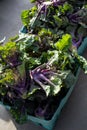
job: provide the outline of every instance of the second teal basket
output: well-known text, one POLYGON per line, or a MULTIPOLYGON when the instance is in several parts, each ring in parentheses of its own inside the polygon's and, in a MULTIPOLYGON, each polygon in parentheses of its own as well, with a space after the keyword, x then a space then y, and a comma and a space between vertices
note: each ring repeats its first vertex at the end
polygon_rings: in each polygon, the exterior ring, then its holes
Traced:
MULTIPOLYGON (((51 120, 46 120, 32 116, 28 115, 28 119, 26 120, 30 120, 37 124, 42 126, 48 130, 52 130, 54 127, 57 120, 58 119, 62 109, 66 103, 69 97, 75 86, 76 82, 77 81, 80 70, 80 68, 79 68, 76 74, 75 82, 74 83, 70 88, 66 95, 61 101, 58 107, 51 120)), ((87 36, 83 41, 79 48, 78 49, 78 54, 81 55, 82 55, 84 51, 87 47, 87 36)), ((22 30, 23 33, 26 33, 26 29, 24 27, 22 30)), ((8 106, 4 105, 8 110, 9 108, 10 110, 10 106, 8 106)), ((1 101, 0 104, 2 104, 3 105, 3 104, 1 101)))

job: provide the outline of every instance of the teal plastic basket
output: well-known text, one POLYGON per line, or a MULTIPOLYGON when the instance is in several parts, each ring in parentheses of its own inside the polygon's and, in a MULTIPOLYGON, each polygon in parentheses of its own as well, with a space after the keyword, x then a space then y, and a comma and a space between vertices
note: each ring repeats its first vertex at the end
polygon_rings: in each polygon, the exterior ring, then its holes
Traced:
MULTIPOLYGON (((79 68, 76 74, 76 76, 74 84, 71 86, 66 95, 61 101, 56 111, 51 119, 52 120, 46 120, 32 116, 28 115, 28 119, 26 120, 30 120, 34 122, 35 124, 40 125, 47 129, 48 130, 52 130, 54 127, 57 120, 58 119, 62 109, 66 103, 68 99, 71 94, 71 93, 73 90, 75 86, 76 82, 77 81, 80 70, 80 68, 79 68)), ((81 55, 82 55, 85 50, 87 47, 87 37, 85 38, 84 39, 81 45, 78 49, 78 54, 81 55)), ((7 109, 10 109, 10 106, 4 105, 7 109)), ((0 104, 2 104, 3 106, 3 104, 1 101, 0 104)))
MULTIPOLYGON (((28 116, 28 120, 30 120, 37 124, 42 126, 48 130, 52 130, 55 125, 56 122, 59 117, 60 114, 62 109, 66 103, 74 88, 77 80, 78 80, 78 76, 80 71, 80 67, 77 72, 74 84, 72 85, 66 95, 61 101, 58 107, 51 120, 46 120, 31 116, 28 116)), ((85 50, 87 47, 87 36, 83 41, 81 45, 78 49, 78 54, 81 55, 82 55, 85 50)))

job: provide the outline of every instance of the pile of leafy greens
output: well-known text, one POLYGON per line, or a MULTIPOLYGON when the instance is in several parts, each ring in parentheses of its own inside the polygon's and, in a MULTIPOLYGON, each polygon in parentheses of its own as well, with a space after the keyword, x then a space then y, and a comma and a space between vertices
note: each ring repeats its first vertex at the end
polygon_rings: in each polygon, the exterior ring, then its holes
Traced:
POLYGON ((0 45, 0 100, 6 105, 11 106, 11 112, 14 117, 18 122, 22 123, 27 120, 27 115, 31 115, 48 120, 51 119, 59 104, 61 100, 67 93, 69 89, 75 81, 76 76, 78 68, 81 67, 87 74, 87 63, 86 59, 79 55, 78 56, 77 50, 86 34, 86 20, 84 20, 87 13, 87 8, 86 3, 82 2, 78 0, 78 2, 65 0, 54 0, 50 1, 40 0, 41 1, 32 0, 32 2, 36 2, 36 5, 29 10, 23 11, 21 17, 22 17, 22 21, 24 25, 24 29, 26 33, 21 33, 17 36, 11 39, 6 43, 0 45))

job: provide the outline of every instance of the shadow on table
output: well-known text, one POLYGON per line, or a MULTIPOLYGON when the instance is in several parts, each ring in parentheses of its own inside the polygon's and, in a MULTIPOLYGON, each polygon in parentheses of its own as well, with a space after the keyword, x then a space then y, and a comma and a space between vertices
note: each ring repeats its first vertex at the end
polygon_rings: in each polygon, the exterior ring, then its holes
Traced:
POLYGON ((11 120, 10 119, 10 116, 6 109, 1 105, 0 106, 0 119, 7 121, 11 120))

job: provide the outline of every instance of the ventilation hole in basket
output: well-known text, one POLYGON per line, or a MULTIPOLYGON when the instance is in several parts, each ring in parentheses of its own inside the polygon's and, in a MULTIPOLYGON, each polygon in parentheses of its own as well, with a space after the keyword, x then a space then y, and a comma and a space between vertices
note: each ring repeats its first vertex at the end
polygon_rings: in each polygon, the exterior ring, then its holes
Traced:
POLYGON ((40 122, 39 125, 43 127, 43 126, 40 122))

